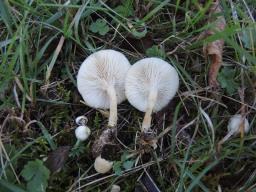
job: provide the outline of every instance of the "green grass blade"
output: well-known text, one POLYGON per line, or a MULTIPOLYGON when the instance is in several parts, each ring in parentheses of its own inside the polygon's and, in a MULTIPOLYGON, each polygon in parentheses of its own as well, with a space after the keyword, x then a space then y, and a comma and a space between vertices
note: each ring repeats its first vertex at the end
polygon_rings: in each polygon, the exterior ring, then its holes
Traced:
POLYGON ((206 173, 219 163, 219 160, 216 160, 214 161, 204 168, 202 172, 195 178, 189 186, 186 191, 189 192, 193 191, 194 187, 198 186, 200 181, 203 176, 205 176, 206 173))
MULTIPOLYGON (((192 172, 188 169, 185 171, 185 173, 192 181, 196 179, 196 178, 192 172)), ((204 192, 210 192, 210 190, 200 181, 199 180, 198 185, 204 192)), ((174 162, 181 168, 182 168, 182 164, 181 166, 180 162, 176 161, 174 162)))
POLYGON ((171 143, 171 157, 173 160, 175 153, 174 153, 176 142, 176 131, 177 127, 176 123, 177 123, 178 116, 181 106, 182 103, 180 102, 176 107, 175 109, 173 121, 172 128, 171 143))
POLYGON ((54 141, 53 140, 52 136, 50 135, 48 131, 45 127, 40 121, 36 121, 40 128, 44 136, 44 137, 48 142, 52 150, 55 150, 57 147, 54 141))
POLYGON ((147 14, 142 20, 144 22, 148 21, 150 18, 151 18, 165 6, 170 2, 170 0, 166 0, 162 2, 156 7, 147 14))
POLYGON ((12 28, 12 23, 13 21, 11 17, 8 1, 6 0, 1 0, 0 3, 0 15, 4 22, 10 34, 12 34, 13 33, 12 28))
POLYGON ((26 191, 14 184, 2 179, 0 179, 0 190, 1 188, 6 190, 6 192, 26 192, 26 191))

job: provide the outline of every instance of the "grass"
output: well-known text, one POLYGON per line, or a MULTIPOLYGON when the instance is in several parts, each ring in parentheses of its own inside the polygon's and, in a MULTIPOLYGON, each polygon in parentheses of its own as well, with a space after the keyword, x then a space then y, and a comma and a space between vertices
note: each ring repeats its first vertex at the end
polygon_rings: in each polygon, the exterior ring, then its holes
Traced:
MULTIPOLYGON (((76 127, 74 120, 77 116, 86 115, 93 133, 90 138, 77 149, 69 151, 65 163, 56 174, 52 172, 46 183, 47 191, 108 191, 113 183, 121 186, 121 191, 134 191, 138 179, 146 169, 159 188, 164 191, 254 191, 256 187, 255 147, 256 105, 256 72, 255 5, 254 1, 221 1, 227 25, 225 30, 204 40, 196 40, 200 33, 213 26, 206 22, 207 14, 211 1, 207 1, 204 6, 197 1, 144 0, 137 4, 134 0, 98 1, 57 1, 53 0, 43 1, 1 0, 0 5, 0 149, 0 191, 25 191, 28 183, 21 174, 25 164, 36 159, 44 161, 51 151, 62 146, 74 146, 76 142, 74 131, 76 127), (158 148, 155 153, 135 156, 130 159, 136 163, 130 170, 122 170, 121 174, 111 173, 104 175, 95 174, 90 149, 91 145, 106 123, 106 118, 102 111, 89 108, 80 102, 81 98, 76 87, 76 76, 80 65, 87 56, 96 51, 109 48, 123 52, 132 63, 146 56, 159 56, 171 63, 178 70, 180 78, 180 89, 174 100, 162 111, 154 115, 154 127, 159 134, 169 126, 171 131, 160 138, 158 148), (221 75, 220 89, 213 90, 207 86, 207 73, 210 64, 202 54, 203 43, 224 38, 225 44, 223 56, 223 65, 221 75), (245 106, 251 129, 248 135, 235 137, 224 143, 220 152, 216 151, 218 142, 225 136, 228 119, 233 115, 240 112, 241 105, 245 106), (101 28, 90 30, 91 26, 99 19, 101 23, 101 28), (239 95, 240 89, 244 90, 244 98, 239 95), (234 76, 225 76, 226 71, 234 76), (103 26, 106 32, 100 34, 103 26)), ((119 116, 118 126, 120 139, 123 143, 122 154, 136 151, 136 137, 144 115, 132 107, 127 101, 118 106, 119 116)), ((60 153, 57 158, 64 157, 65 153, 60 153)))

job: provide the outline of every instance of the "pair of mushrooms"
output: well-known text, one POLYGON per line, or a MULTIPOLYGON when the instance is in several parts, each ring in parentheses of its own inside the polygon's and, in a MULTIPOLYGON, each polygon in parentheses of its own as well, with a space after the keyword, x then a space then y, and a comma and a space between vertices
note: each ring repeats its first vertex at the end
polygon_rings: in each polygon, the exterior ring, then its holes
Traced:
MULTIPOLYGON (((110 109, 110 113, 108 123, 108 128, 104 130, 99 139, 94 142, 93 149, 94 156, 97 157, 94 164, 96 171, 100 173, 107 173, 112 167, 113 162, 107 160, 101 157, 102 148, 104 145, 112 142, 112 135, 115 131, 115 128, 117 124, 117 105, 126 99, 137 109, 145 113, 141 129, 142 133, 146 133, 149 131, 151 124, 151 114, 160 110, 173 98, 177 91, 179 84, 179 78, 175 69, 168 63, 158 58, 148 58, 140 60, 131 66, 128 60, 122 53, 112 50, 101 50, 89 56, 83 63, 80 68, 77 78, 77 85, 79 91, 87 105, 94 108, 110 109)), ((249 125, 248 120, 240 115, 234 115, 230 120, 228 126, 228 134, 222 139, 220 143, 224 143, 229 137, 238 133, 242 124, 245 133, 249 132, 249 125)), ((90 134, 90 129, 86 126, 86 122, 80 121, 86 119, 83 117, 76 119, 78 126, 75 133, 78 139, 82 141, 87 139, 90 134)))
POLYGON ((131 66, 127 58, 120 52, 112 50, 101 50, 90 55, 82 64, 79 70, 77 78, 77 87, 85 102, 89 106, 93 108, 109 109, 110 111, 108 122, 108 128, 104 130, 99 139, 95 141, 92 150, 96 158, 95 165, 95 170, 102 173, 109 171, 107 169, 101 170, 97 165, 106 160, 101 157, 102 147, 106 144, 112 142, 114 134, 116 130, 117 120, 117 105, 122 102, 127 98, 131 105, 132 105, 137 109, 145 113, 141 129, 142 134, 146 133, 150 130, 152 113, 160 110, 168 104, 170 100, 174 97, 178 89, 179 83, 179 79, 177 71, 168 63, 158 58, 147 58, 140 60, 131 66))

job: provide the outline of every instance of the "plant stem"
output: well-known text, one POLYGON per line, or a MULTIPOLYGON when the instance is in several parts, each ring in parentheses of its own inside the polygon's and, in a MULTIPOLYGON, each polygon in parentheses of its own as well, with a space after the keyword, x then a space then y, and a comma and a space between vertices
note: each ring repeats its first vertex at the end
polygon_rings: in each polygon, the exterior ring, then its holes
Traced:
POLYGON ((80 145, 81 141, 79 140, 77 140, 73 148, 75 149, 76 148, 80 145))

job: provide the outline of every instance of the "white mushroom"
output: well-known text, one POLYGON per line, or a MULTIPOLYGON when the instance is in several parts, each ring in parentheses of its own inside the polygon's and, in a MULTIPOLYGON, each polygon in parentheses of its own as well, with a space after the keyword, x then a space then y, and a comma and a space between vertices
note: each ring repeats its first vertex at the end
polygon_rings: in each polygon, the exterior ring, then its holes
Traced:
POLYGON ((239 134, 242 129, 243 129, 244 133, 248 133, 250 128, 248 120, 240 114, 235 114, 237 115, 232 116, 229 121, 227 126, 228 132, 225 137, 221 140, 219 141, 218 145, 218 149, 220 152, 220 148, 223 143, 228 140, 231 136, 239 134))
POLYGON ((95 170, 99 173, 103 173, 102 174, 109 172, 111 170, 113 166, 113 162, 111 161, 109 161, 105 159, 100 156, 99 156, 95 159, 94 166, 95 170))
POLYGON ((120 192, 121 190, 120 186, 118 185, 114 185, 116 184, 112 185, 111 190, 110 192, 120 192))
POLYGON ((86 125, 88 121, 87 117, 83 116, 78 116, 75 120, 76 124, 80 126, 81 125, 86 125))
POLYGON ((125 78, 128 71, 131 65, 127 59, 122 53, 112 50, 101 50, 90 55, 82 64, 79 70, 77 78, 77 86, 79 91, 87 105, 94 108, 110 109, 108 124, 108 129, 106 129, 102 132, 100 137, 94 141, 92 148, 92 153, 94 157, 99 156, 104 145, 113 141, 113 136, 115 131, 115 127, 117 123, 117 105, 126 99, 125 92, 125 78))
POLYGON ((82 141, 84 141, 90 136, 91 132, 90 128, 84 125, 80 125, 82 126, 78 126, 75 131, 75 133, 77 140, 82 141))
POLYGON ((231 132, 232 134, 236 134, 240 133, 240 128, 242 125, 242 127, 244 131, 244 133, 248 133, 249 131, 249 123, 247 119, 248 118, 243 117, 241 114, 237 114, 233 116, 232 116, 229 121, 228 125, 227 129, 228 127, 228 132, 231 132))
POLYGON ((160 110, 168 104, 170 100, 174 97, 178 89, 179 85, 179 79, 177 71, 168 63, 158 58, 145 58, 135 63, 130 69, 126 77, 125 91, 127 98, 132 105, 139 110, 145 113, 144 119, 142 125, 142 132, 148 132, 151 125, 151 118, 152 112, 156 112, 160 110))
POLYGON ((121 53, 117 51, 111 50, 102 50, 92 54, 84 60, 79 70, 77 78, 77 86, 79 91, 87 105, 94 108, 110 109, 110 113, 109 117, 108 126, 112 127, 116 126, 117 120, 117 104, 118 104, 125 100, 125 87, 124 89, 125 79, 126 75, 130 67, 130 64, 126 57, 121 53))

